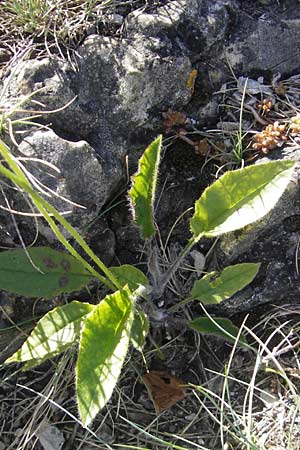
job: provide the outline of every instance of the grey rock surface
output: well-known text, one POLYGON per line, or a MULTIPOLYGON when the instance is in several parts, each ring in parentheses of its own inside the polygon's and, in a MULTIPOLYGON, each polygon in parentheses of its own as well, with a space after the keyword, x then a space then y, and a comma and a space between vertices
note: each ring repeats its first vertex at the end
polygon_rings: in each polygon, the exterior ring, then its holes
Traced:
POLYGON ((298 42, 300 35, 300 22, 299 3, 294 1, 284 3, 286 5, 270 5, 265 7, 257 8, 255 14, 250 12, 245 2, 241 2, 245 9, 241 8, 239 16, 239 21, 233 32, 228 46, 224 47, 224 55, 234 71, 237 71, 246 75, 252 72, 265 71, 286 73, 284 74, 290 74, 299 69, 299 65, 300 57, 299 52, 293 42, 298 42))
POLYGON ((213 2, 206 0, 176 0, 167 3, 163 6, 157 9, 156 13, 146 13, 142 11, 135 11, 127 17, 126 24, 129 35, 135 36, 139 34, 143 34, 147 36, 154 36, 164 32, 168 37, 173 39, 178 45, 192 53, 197 52, 195 56, 205 49, 205 51, 209 50, 213 45, 224 40, 227 36, 232 18, 237 4, 235 0, 218 0, 213 2))
POLYGON ((78 50, 77 67, 74 71, 70 64, 46 59, 39 61, 23 61, 10 82, 8 103, 12 103, 13 99, 22 98, 42 87, 42 91, 36 94, 35 98, 44 104, 48 110, 64 109, 46 118, 51 121, 51 126, 57 133, 71 140, 84 139, 91 143, 99 155, 105 159, 114 156, 121 158, 128 152, 128 140, 130 133, 143 126, 150 128, 153 121, 158 122, 158 114, 162 109, 179 108, 187 104, 191 97, 191 91, 187 83, 191 69, 190 59, 172 45, 157 38, 146 39, 142 36, 131 39, 119 40, 91 34, 78 50))
POLYGON ((36 433, 38 437, 40 443, 43 450, 61 450, 62 447, 65 441, 63 434, 57 427, 46 422, 43 425, 36 433))
MULTIPOLYGON (((100 209, 118 190, 126 178, 126 168, 125 155, 128 154, 135 163, 139 154, 133 152, 140 143, 133 137, 141 131, 142 135, 152 133, 161 123, 161 111, 170 108, 179 109, 190 101, 192 94, 188 81, 192 67, 184 45, 180 45, 164 31, 160 35, 156 28, 150 33, 133 33, 120 39, 92 34, 88 36, 78 50, 75 63, 47 58, 21 61, 14 69, 7 82, 7 88, 3 102, 8 108, 31 95, 35 92, 34 101, 24 102, 23 108, 33 110, 40 109, 50 112, 42 115, 41 121, 53 131, 34 131, 20 141, 19 150, 22 156, 41 158, 57 166, 61 171, 61 179, 39 173, 41 180, 58 194, 86 207, 84 211, 74 207, 67 207, 73 214, 67 217, 73 225, 82 227, 97 216, 100 209)), ((10 227, 11 233, 6 237, 4 230, 0 230, 8 245, 15 236, 14 229, 10 227)), ((60 210, 64 210, 66 205, 56 199, 53 204, 60 210)), ((50 236, 45 227, 41 226, 42 234, 49 240, 50 236)), ((22 113, 16 113, 17 117, 22 117, 22 113)), ((143 141, 141 148, 147 144, 143 141)))
POLYGON ((94 218, 108 199, 110 194, 116 187, 121 177, 121 167, 117 160, 112 158, 103 161, 86 141, 73 142, 65 140, 58 136, 52 131, 37 130, 31 133, 20 143, 18 150, 23 157, 36 158, 54 165, 61 172, 57 174, 53 169, 33 160, 27 161, 26 168, 45 186, 52 190, 53 194, 51 202, 58 210, 63 212, 67 210, 71 212, 70 220, 73 225, 83 227, 94 218), (85 209, 79 208, 60 199, 60 195, 71 201, 84 207, 85 209))

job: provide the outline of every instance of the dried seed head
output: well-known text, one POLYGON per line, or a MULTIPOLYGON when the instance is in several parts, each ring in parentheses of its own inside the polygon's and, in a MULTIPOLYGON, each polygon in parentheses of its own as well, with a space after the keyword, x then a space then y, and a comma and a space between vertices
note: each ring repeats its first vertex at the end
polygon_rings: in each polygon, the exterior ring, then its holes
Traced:
POLYGON ((277 121, 272 124, 267 125, 264 130, 254 136, 254 141, 251 147, 255 150, 260 151, 266 154, 271 150, 275 148, 283 142, 287 140, 288 138, 286 134, 286 124, 281 124, 277 121))
POLYGON ((262 102, 257 104, 258 109, 262 110, 263 113, 269 112, 272 107, 274 106, 272 98, 267 98, 262 101, 262 102))

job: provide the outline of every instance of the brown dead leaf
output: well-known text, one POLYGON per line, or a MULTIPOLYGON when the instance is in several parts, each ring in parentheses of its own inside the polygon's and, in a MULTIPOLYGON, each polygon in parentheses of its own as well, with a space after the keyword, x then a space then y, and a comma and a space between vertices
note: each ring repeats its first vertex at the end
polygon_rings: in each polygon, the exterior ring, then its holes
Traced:
POLYGON ((211 148, 211 146, 206 138, 205 138, 195 142, 194 145, 195 153, 200 156, 205 156, 210 152, 211 148))
POLYGON ((186 114, 182 112, 176 111, 174 111, 170 109, 168 109, 168 111, 162 113, 163 119, 163 126, 165 130, 166 134, 170 132, 174 126, 177 126, 186 124, 187 118, 186 114))
POLYGON ((147 388, 149 396, 153 402, 157 414, 164 410, 171 408, 174 404, 181 400, 185 397, 186 393, 183 387, 185 383, 181 380, 175 377, 170 375, 164 371, 151 371, 146 373, 142 378, 147 388))
POLYGON ((274 88, 275 93, 279 95, 284 96, 288 90, 288 87, 287 87, 281 82, 277 84, 274 88))

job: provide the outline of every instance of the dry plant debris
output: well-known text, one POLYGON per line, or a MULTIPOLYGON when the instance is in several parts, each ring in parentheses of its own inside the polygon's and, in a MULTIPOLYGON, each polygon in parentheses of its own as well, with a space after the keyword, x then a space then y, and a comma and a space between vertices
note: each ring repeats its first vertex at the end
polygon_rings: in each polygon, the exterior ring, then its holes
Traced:
POLYGON ((182 126, 186 124, 187 122, 187 117, 185 113, 168 109, 167 111, 162 113, 163 121, 163 126, 164 132, 168 134, 169 133, 173 131, 177 126, 182 126))
POLYGON ((197 141, 196 140, 194 145, 195 153, 198 155, 202 156, 206 156, 210 151, 212 147, 207 139, 208 138, 206 138, 202 139, 197 141))
POLYGON ((73 55, 86 36, 92 32, 110 36, 121 36, 124 28, 124 19, 131 12, 138 9, 148 11, 155 11, 160 4, 159 0, 155 1, 141 0, 54 0, 49 1, 39 0, 6 0, 1 2, 0 41, 0 79, 8 74, 13 63, 23 58, 43 58, 49 56, 68 60, 74 63, 73 55))
POLYGON ((261 102, 257 104, 258 109, 262 110, 263 113, 269 112, 273 106, 273 99, 271 98, 266 98, 261 102))
POLYGON ((150 397, 154 404, 155 409, 157 413, 161 412, 172 407, 176 403, 181 400, 185 397, 186 393, 183 387, 184 386, 184 382, 177 378, 168 374, 167 372, 163 371, 151 371, 146 373, 142 378, 147 388, 150 397))
POLYGON ((201 157, 218 160, 223 163, 240 162, 238 158, 233 158, 235 146, 241 146, 245 160, 250 161, 261 153, 266 154, 273 150, 286 144, 289 146, 300 145, 300 75, 295 75, 280 82, 280 74, 275 74, 270 84, 266 84, 262 76, 256 80, 244 77, 240 77, 233 82, 225 83, 217 94, 219 98, 220 120, 215 130, 199 129, 197 125, 197 121, 183 112, 169 110, 162 113, 163 120, 162 127, 165 134, 170 134, 172 140, 180 139, 192 146, 196 154, 201 157), (243 107, 242 122, 240 122, 240 115, 241 107, 243 107))
POLYGON ((268 125, 263 131, 259 133, 254 136, 254 142, 252 146, 253 149, 260 151, 265 154, 269 153, 269 151, 275 148, 288 140, 288 137, 286 133, 286 124, 281 124, 277 121, 272 124, 268 125))
POLYGON ((240 154, 243 159, 250 161, 257 157, 260 153, 267 154, 272 150, 282 147, 282 151, 300 145, 300 75, 295 75, 287 79, 280 81, 281 75, 276 73, 268 85, 262 76, 256 80, 244 77, 240 77, 231 82, 225 83, 215 95, 219 104, 219 121, 216 129, 198 129, 189 116, 184 125, 185 133, 181 129, 180 136, 176 135, 194 147, 195 153, 202 157, 209 156, 230 168, 227 164, 240 163, 240 158, 235 158, 236 146, 241 149, 240 154), (195 137, 200 135, 203 139, 195 141, 195 137), (208 142, 211 148, 205 143, 208 142))

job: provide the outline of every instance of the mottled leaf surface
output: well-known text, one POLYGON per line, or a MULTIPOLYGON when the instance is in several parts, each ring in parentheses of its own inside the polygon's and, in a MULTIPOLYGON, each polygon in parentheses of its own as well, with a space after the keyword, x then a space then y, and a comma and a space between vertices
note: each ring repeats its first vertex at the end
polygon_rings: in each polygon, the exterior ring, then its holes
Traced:
POLYGON ((79 342, 81 328, 84 321, 88 314, 93 310, 94 306, 87 303, 83 303, 74 301, 66 305, 55 308, 40 319, 30 335, 19 350, 11 357, 6 360, 6 363, 15 362, 28 362, 23 368, 27 369, 42 363, 45 360, 51 358, 64 351, 72 345, 79 342))
POLYGON ((59 252, 47 247, 36 247, 34 248, 28 248, 27 253, 22 249, 17 249, 5 251, 0 253, 0 289, 6 290, 13 293, 30 297, 50 297, 80 289, 90 281, 92 277, 85 267, 77 260, 72 256, 63 252, 59 252))
POLYGON ((76 372, 76 392, 79 412, 82 421, 84 425, 88 425, 105 405, 110 398, 117 381, 128 349, 134 313, 129 290, 123 289, 105 297, 87 318, 82 333, 80 343, 76 372))
POLYGON ((229 298, 234 294, 249 284, 254 278, 259 270, 260 264, 252 263, 242 263, 226 267, 226 268, 220 272, 213 272, 209 273, 199 280, 195 281, 191 294, 192 298, 199 300, 205 304, 217 304, 224 300, 229 298))

